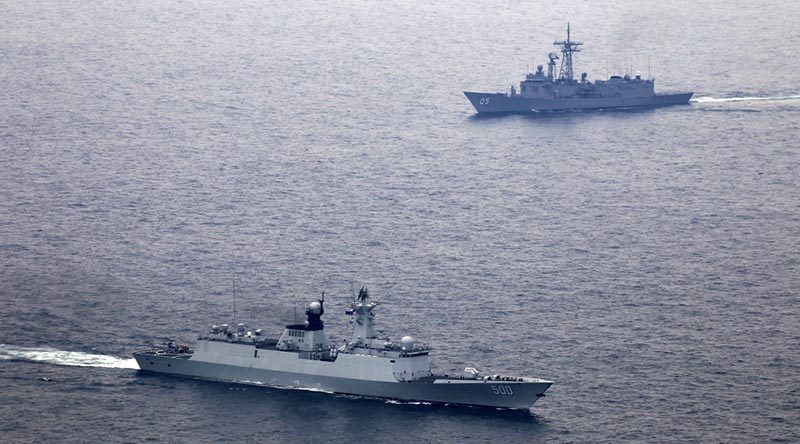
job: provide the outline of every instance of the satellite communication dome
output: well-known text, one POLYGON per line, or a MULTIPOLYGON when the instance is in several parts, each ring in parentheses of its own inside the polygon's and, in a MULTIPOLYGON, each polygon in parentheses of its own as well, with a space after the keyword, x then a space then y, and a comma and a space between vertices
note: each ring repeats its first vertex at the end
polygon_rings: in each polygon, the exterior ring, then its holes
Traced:
POLYGON ((414 343, 414 339, 410 336, 405 336, 401 338, 401 345, 403 350, 409 350, 413 349, 414 343))
POLYGON ((318 315, 321 313, 321 305, 320 303, 315 301, 309 304, 308 309, 311 313, 318 315))

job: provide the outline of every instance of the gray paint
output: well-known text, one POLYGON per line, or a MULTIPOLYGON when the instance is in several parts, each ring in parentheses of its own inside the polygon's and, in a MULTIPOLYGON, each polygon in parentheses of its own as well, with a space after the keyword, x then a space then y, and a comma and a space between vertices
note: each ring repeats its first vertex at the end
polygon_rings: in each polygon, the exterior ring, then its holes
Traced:
POLYGON ((473 368, 467 368, 460 378, 432 375, 429 355, 430 347, 417 343, 410 337, 405 337, 398 343, 376 333, 373 325, 377 303, 371 301, 367 290, 363 287, 348 312, 354 315, 352 340, 338 348, 328 347, 321 320, 323 299, 311 304, 306 312, 309 320, 305 325, 316 325, 314 331, 305 331, 302 324, 287 326, 280 340, 270 339, 241 328, 234 332, 225 325, 211 327, 210 333, 199 338, 193 350, 186 346, 177 346, 171 342, 152 350, 133 353, 141 370, 145 371, 229 382, 301 389, 412 401, 422 401, 520 409, 529 409, 553 382, 539 379, 514 377, 483 376, 473 368), (295 342, 286 340, 292 332, 302 332, 312 340, 295 342))
POLYGON ((527 98, 520 96, 510 96, 504 93, 490 93, 468 92, 464 92, 478 113, 531 113, 553 111, 588 110, 627 108, 659 107, 683 104, 687 104, 694 93, 671 94, 636 97, 582 98, 553 98, 549 99, 527 98))
POLYGON ((539 65, 535 73, 528 73, 520 83, 519 94, 512 85, 509 93, 500 93, 464 92, 478 113, 531 113, 553 111, 588 110, 645 107, 657 107, 683 104, 687 104, 694 93, 655 94, 654 79, 644 79, 639 76, 612 76, 606 80, 589 81, 586 73, 582 74, 580 80, 574 79, 573 58, 574 54, 581 51, 582 43, 571 40, 569 25, 567 25, 567 40, 557 41, 553 44, 561 49, 561 67, 556 78, 556 68, 559 58, 558 54, 551 52, 548 56, 548 63, 546 73, 543 65, 539 65))
POLYGON ((347 378, 320 376, 289 372, 274 371, 262 369, 205 362, 198 362, 175 356, 159 356, 152 353, 142 352, 133 354, 142 371, 253 385, 259 385, 394 399, 408 401, 421 401, 517 409, 529 409, 552 383, 548 381, 537 382, 497 381, 484 380, 474 381, 444 378, 436 378, 407 382, 393 382, 369 381, 347 378))

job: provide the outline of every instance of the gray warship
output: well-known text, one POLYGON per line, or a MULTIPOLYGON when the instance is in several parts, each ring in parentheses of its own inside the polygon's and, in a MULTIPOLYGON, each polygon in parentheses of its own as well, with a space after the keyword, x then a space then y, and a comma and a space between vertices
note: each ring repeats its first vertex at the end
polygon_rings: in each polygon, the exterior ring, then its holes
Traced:
POLYGON ((573 64, 573 54, 581 51, 580 47, 584 43, 572 41, 568 23, 566 40, 553 42, 560 48, 561 60, 558 78, 555 71, 560 56, 555 52, 549 53, 546 74, 542 65, 537 66, 535 73, 527 73, 525 79, 521 81, 519 93, 512 85, 509 93, 488 93, 463 91, 479 114, 490 113, 535 113, 542 112, 654 107, 687 104, 694 93, 655 94, 654 79, 643 79, 638 73, 635 77, 614 75, 605 80, 589 81, 585 72, 581 74, 580 80, 574 79, 573 64))
POLYGON ((248 330, 242 323, 233 328, 225 324, 212 326, 209 332, 199 337, 194 348, 169 342, 134 354, 141 371, 219 381, 410 401, 516 409, 530 409, 551 385, 551 381, 521 376, 485 375, 470 366, 458 375, 437 375, 432 372, 429 355, 431 348, 407 336, 396 342, 375 333, 374 324, 376 302, 370 299, 367 289, 362 287, 346 313, 352 315, 353 331, 351 339, 337 348, 327 342, 321 317, 324 312, 324 297, 310 304, 306 310, 307 322, 287 325, 279 339, 268 338, 259 330, 248 330))

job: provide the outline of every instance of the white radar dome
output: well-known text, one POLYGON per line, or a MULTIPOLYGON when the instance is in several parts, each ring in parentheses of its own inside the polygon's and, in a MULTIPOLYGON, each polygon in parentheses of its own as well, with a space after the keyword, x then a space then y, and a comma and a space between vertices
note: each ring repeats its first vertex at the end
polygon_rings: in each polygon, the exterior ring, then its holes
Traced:
POLYGON ((313 302, 309 304, 308 309, 310 312, 317 315, 321 313, 321 304, 318 302, 313 302))
POLYGON ((414 343, 414 339, 410 336, 405 336, 401 338, 401 345, 404 350, 409 350, 413 349, 414 343))

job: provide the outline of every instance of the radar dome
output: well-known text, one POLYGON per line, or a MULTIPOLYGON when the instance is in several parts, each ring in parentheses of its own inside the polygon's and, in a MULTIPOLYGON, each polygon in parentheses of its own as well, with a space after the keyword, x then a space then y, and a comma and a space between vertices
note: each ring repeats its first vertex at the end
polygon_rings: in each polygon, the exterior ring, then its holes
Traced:
POLYGON ((321 305, 320 303, 315 301, 309 304, 308 309, 311 313, 318 315, 321 313, 321 305))
POLYGON ((413 349, 414 343, 414 339, 410 336, 405 336, 401 338, 401 345, 404 351, 405 350, 409 350, 413 349))

